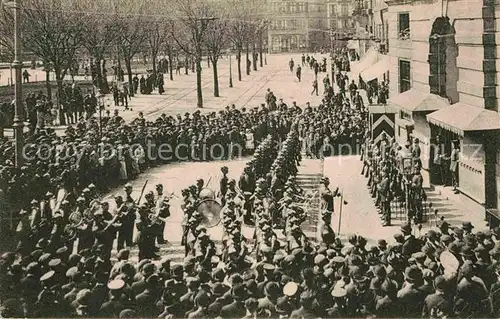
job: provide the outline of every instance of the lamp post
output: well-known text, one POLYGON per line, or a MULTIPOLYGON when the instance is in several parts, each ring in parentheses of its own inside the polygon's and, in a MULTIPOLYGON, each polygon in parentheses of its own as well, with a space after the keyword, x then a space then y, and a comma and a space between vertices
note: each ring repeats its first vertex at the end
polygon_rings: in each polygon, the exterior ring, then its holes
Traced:
POLYGON ((13 121, 13 125, 15 144, 15 164, 16 168, 20 168, 22 166, 23 160, 22 152, 24 144, 23 137, 23 129, 24 125, 22 117, 23 106, 22 97, 22 61, 20 56, 22 48, 21 25, 21 11, 20 0, 14 0, 3 3, 8 7, 12 8, 14 12, 14 59, 11 66, 15 69, 15 112, 13 121))
POLYGON ((229 63, 230 61, 229 70, 229 87, 231 88, 233 87, 232 70, 232 62, 231 53, 231 49, 227 49, 227 53, 229 56, 229 63))

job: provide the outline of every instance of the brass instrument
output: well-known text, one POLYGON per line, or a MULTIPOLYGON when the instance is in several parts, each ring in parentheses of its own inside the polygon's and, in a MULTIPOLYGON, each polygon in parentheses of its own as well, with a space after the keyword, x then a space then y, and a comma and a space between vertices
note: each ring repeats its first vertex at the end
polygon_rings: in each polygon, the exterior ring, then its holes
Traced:
POLYGON ((176 195, 175 195, 173 191, 171 194, 162 199, 157 201, 155 209, 154 208, 154 213, 150 213, 148 216, 152 224, 160 224, 161 221, 165 222, 165 220, 164 220, 159 216, 163 207, 164 207, 165 200, 166 198, 167 202, 176 195))

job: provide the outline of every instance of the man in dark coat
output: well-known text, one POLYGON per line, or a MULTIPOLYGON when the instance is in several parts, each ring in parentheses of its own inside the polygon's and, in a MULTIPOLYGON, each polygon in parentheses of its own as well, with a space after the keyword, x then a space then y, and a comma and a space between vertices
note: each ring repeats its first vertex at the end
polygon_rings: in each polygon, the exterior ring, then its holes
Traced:
POLYGON ((244 284, 238 284, 232 288, 231 293, 231 297, 233 301, 222 308, 220 313, 220 317, 225 318, 241 318, 245 316, 246 312, 245 306, 243 301, 244 301, 246 297, 246 292, 244 284))

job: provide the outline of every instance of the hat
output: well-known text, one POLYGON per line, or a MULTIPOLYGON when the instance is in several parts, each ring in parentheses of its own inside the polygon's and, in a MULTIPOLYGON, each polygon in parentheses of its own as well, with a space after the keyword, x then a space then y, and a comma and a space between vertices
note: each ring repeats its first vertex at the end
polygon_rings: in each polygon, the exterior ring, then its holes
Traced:
POLYGON ((406 223, 402 225, 400 229, 401 229, 401 232, 405 233, 403 234, 407 234, 411 233, 412 229, 410 224, 406 223))
POLYGON ((69 249, 65 246, 62 247, 58 249, 57 248, 56 254, 59 255, 65 254, 68 250, 69 249))
POLYGON ((121 249, 117 254, 117 258, 120 260, 127 260, 129 258, 130 252, 128 249, 121 249))
POLYGON ((66 277, 70 278, 74 278, 79 272, 78 267, 72 267, 67 270, 65 276, 66 274, 66 277))
POLYGON ((52 270, 51 270, 40 277, 40 281, 43 282, 50 280, 54 276, 55 272, 52 270))
POLYGON ((466 221, 462 223, 462 229, 466 230, 470 230, 474 228, 474 227, 471 223, 470 221, 466 221))
POLYGON ((266 296, 275 297, 279 295, 280 294, 280 290, 278 284, 275 282, 271 282, 273 281, 269 282, 265 285, 264 292, 266 296))
POLYGON ((245 298, 247 294, 246 295, 246 290, 244 285, 240 284, 236 284, 232 289, 231 291, 231 295, 233 298, 234 299, 241 300, 245 298))
POLYGON ((437 291, 445 292, 447 286, 447 282, 445 278, 442 276, 437 276, 434 280, 434 286, 437 291))
POLYGON ((283 294, 286 296, 294 296, 298 289, 298 285, 294 282, 288 282, 283 288, 283 294))
POLYGON ((266 263, 263 265, 263 269, 267 271, 273 271, 277 268, 273 265, 268 263, 266 263))
POLYGON ((122 289, 125 285, 125 282, 121 279, 116 279, 108 283, 107 287, 111 290, 118 290, 122 289))
POLYGON ((381 239, 379 240, 378 241, 378 246, 382 247, 386 247, 387 245, 387 244, 386 240, 382 239, 381 239))
POLYGON ((414 283, 419 282, 422 278, 422 272, 419 268, 415 267, 407 267, 404 274, 406 282, 414 283))
POLYGON ((331 294, 334 298, 342 298, 346 296, 347 295, 347 291, 346 289, 336 285, 332 291, 331 294))
POLYGON ((49 267, 56 267, 60 265, 61 263, 61 259, 56 258, 56 259, 49 260, 51 261, 48 264, 49 267))
POLYGON ((131 309, 123 309, 119 314, 119 318, 136 318, 137 316, 137 312, 131 309))

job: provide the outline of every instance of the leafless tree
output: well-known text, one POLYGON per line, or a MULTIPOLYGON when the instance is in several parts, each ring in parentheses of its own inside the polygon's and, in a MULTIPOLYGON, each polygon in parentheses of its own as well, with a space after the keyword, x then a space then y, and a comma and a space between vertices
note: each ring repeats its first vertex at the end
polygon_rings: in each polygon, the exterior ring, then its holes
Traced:
POLYGON ((230 11, 230 22, 228 36, 236 50, 236 57, 238 64, 238 78, 240 82, 242 80, 241 65, 242 52, 245 48, 246 54, 246 71, 247 75, 250 74, 250 68, 248 63, 249 51, 249 47, 254 38, 254 25, 259 14, 259 11, 265 8, 264 0, 248 0, 244 1, 234 0, 227 0, 227 5, 230 11))
POLYGON ((214 81, 214 97, 220 97, 219 91, 218 70, 218 61, 222 54, 222 53, 226 46, 227 42, 227 37, 228 23, 224 18, 220 18, 209 25, 205 41, 207 52, 208 58, 212 65, 214 81))
POLYGON ((80 0, 85 12, 83 25, 84 31, 84 35, 82 45, 91 57, 91 68, 95 68, 94 81, 94 85, 100 89, 104 93, 110 92, 107 80, 103 75, 102 63, 106 53, 110 52, 114 43, 119 30, 116 28, 116 16, 112 15, 103 16, 98 12, 112 12, 111 2, 104 0, 80 0))
MULTIPOLYGON (((63 79, 72 66, 77 51, 80 47, 83 41, 83 25, 82 16, 79 12, 80 0, 54 0, 50 1, 40 0, 26 0, 22 2, 23 8, 23 14, 22 35, 24 44, 27 49, 43 60, 45 64, 51 64, 55 75, 59 96, 61 96, 63 84, 63 79)), ((59 119, 61 124, 65 124, 64 113, 59 111, 59 119)))
POLYGON ((187 54, 195 57, 197 90, 197 107, 202 109, 203 105, 202 80, 202 69, 201 65, 203 50, 205 43, 205 39, 209 23, 216 19, 210 1, 204 0, 178 0, 175 4, 175 11, 174 18, 171 22, 171 27, 170 29, 172 37, 181 50, 187 54))
POLYGON ((6 6, 4 6, 2 1, 0 1, 0 60, 12 62, 14 55, 14 22, 13 15, 11 9, 6 6))
POLYGON ((120 6, 118 6, 116 10, 117 18, 117 26, 119 30, 117 38, 119 50, 124 60, 128 77, 129 93, 133 97, 133 76, 131 64, 133 59, 138 53, 143 52, 145 46, 147 42, 147 26, 148 21, 143 17, 147 12, 146 8, 147 4, 146 1, 126 0, 120 0, 120 6), (135 14, 130 14, 131 11, 135 14))

